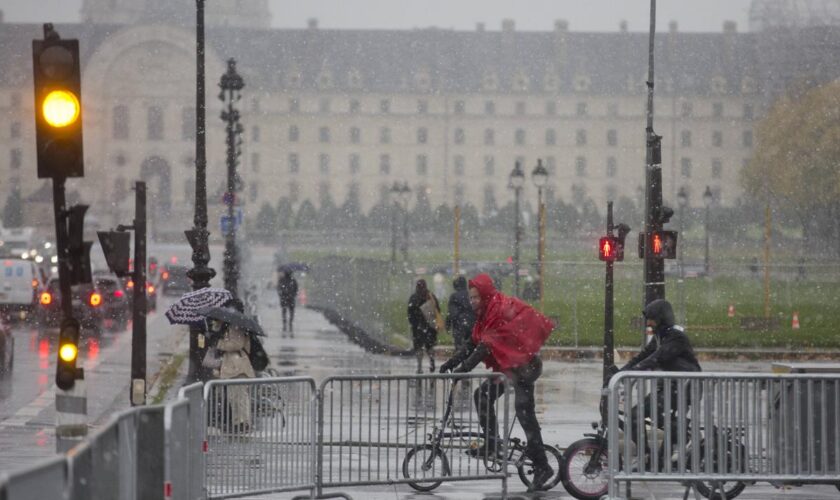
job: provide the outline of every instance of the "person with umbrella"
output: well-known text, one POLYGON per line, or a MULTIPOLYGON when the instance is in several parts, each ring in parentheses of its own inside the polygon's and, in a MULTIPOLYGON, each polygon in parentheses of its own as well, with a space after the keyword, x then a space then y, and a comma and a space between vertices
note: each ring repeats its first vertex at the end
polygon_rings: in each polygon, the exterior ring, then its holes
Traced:
POLYGON ((282 336, 285 337, 287 330, 293 338, 293 326, 295 305, 298 291, 298 283, 292 275, 292 269, 287 267, 280 267, 281 275, 278 280, 277 287, 281 309, 282 321, 282 336), (288 323, 287 320, 287 313, 288 315, 288 323))

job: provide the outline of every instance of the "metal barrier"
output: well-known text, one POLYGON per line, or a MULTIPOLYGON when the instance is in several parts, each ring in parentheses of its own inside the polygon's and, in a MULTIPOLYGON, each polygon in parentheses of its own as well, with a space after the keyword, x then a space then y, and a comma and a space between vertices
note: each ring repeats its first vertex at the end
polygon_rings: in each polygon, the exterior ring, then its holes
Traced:
POLYGON ((315 451, 316 395, 314 378, 306 377, 237 379, 211 381, 203 388, 206 411, 206 425, 205 484, 208 498, 229 498, 263 493, 314 490, 316 486, 315 469, 315 451))
POLYGON ((814 483, 840 484, 840 374, 774 374, 623 372, 612 378, 607 391, 609 406, 608 427, 608 458, 610 471, 609 498, 619 498, 619 483, 644 480, 681 482, 712 490, 720 488, 722 483, 767 481, 796 484, 814 483))
POLYGON ((355 376, 331 377, 322 382, 319 393, 320 401, 318 419, 318 496, 324 487, 334 487, 421 482, 425 484, 438 482, 495 479, 502 480, 503 498, 507 490, 507 460, 506 445, 510 430, 508 397, 510 390, 505 391, 502 400, 503 415, 499 415, 503 440, 489 453, 502 453, 501 465, 491 468, 482 460, 471 459, 466 452, 477 447, 482 435, 479 431, 479 418, 473 405, 473 391, 483 382, 491 380, 503 384, 508 384, 502 375, 464 375, 355 376), (428 443, 436 437, 442 438, 440 445, 445 457, 441 459, 446 465, 425 470, 422 463, 435 448, 428 443), (448 421, 450 426, 441 436, 436 435, 450 395, 450 383, 453 378, 461 379, 454 390, 452 412, 448 421))
POLYGON ((69 477, 68 464, 66 458, 62 455, 45 461, 33 467, 22 470, 9 475, 0 480, 0 498, 11 500, 41 500, 49 498, 54 499, 65 498, 66 487, 69 477))

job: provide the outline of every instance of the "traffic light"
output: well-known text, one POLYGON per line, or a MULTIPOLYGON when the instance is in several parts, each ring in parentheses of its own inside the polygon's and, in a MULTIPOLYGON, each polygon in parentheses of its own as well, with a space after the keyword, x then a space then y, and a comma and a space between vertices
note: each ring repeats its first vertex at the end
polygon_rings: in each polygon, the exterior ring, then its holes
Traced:
POLYGON ((652 253, 655 258, 670 259, 675 259, 677 255, 677 231, 655 231, 651 233, 649 245, 652 253))
POLYGON ((86 205, 74 205, 68 209, 67 213, 68 223, 68 251, 70 259, 71 275, 71 282, 73 285, 83 283, 92 283, 90 257, 90 251, 92 246, 92 242, 84 241, 84 217, 86 212, 89 207, 86 205))
POLYGON ((611 236, 605 236, 600 239, 599 244, 599 259, 602 261, 613 261, 617 260, 618 250, 619 245, 617 237, 611 236))
POLYGON ((109 231, 107 232, 97 232, 98 237, 109 268, 113 272, 119 277, 124 277, 130 274, 129 268, 130 256, 130 242, 131 234, 126 231, 109 231))
POLYGON ((36 134, 37 170, 39 178, 83 177, 82 103, 81 92, 81 81, 78 40, 61 40, 49 24, 44 27, 45 39, 32 41, 33 57, 33 73, 36 134))
POLYGON ((79 347, 79 324, 77 320, 71 318, 63 320, 59 333, 58 356, 56 375, 56 385, 63 390, 69 390, 73 388, 75 381, 80 375, 79 370, 76 366, 79 347))

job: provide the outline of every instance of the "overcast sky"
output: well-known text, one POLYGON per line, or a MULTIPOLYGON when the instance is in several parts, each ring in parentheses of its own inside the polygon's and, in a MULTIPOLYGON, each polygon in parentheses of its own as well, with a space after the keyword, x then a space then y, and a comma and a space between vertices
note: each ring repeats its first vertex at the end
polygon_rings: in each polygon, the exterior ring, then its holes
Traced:
MULTIPOLYGON (((650 0, 363 0, 268 0, 273 16, 273 26, 303 28, 308 18, 317 18, 321 28, 390 28, 403 29, 432 26, 462 30, 472 30, 480 21, 489 29, 498 30, 504 18, 515 19, 517 30, 551 30, 555 19, 567 19, 571 31, 616 31, 621 20, 627 20, 630 31, 647 31, 650 0)), ((739 31, 748 31, 749 0, 658 0, 657 5, 658 30, 667 29, 668 21, 677 20, 680 31, 721 31, 724 20, 736 20, 739 31)), ((7 22, 78 22, 81 0, 1 0, 0 5, 7 22)), ((213 0, 207 0, 206 9, 212 9, 213 0)))

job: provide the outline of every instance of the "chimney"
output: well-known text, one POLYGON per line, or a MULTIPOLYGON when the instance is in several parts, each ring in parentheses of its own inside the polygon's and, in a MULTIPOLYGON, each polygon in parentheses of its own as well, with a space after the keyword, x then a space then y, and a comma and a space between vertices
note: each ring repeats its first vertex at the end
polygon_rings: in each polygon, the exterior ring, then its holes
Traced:
POLYGON ((509 33, 514 31, 515 29, 515 21, 512 19, 507 18, 509 19, 504 19, 502 22, 502 31, 505 32, 509 33))
POLYGON ((481 22, 480 22, 476 24, 476 30, 477 32, 482 33, 485 31, 485 24, 481 22))
POLYGON ((318 28, 318 19, 316 18, 309 18, 307 21, 307 25, 308 29, 313 30, 317 30, 318 28))
POLYGON ((621 20, 620 23, 619 28, 620 32, 625 33, 628 31, 628 24, 626 20, 621 20))

